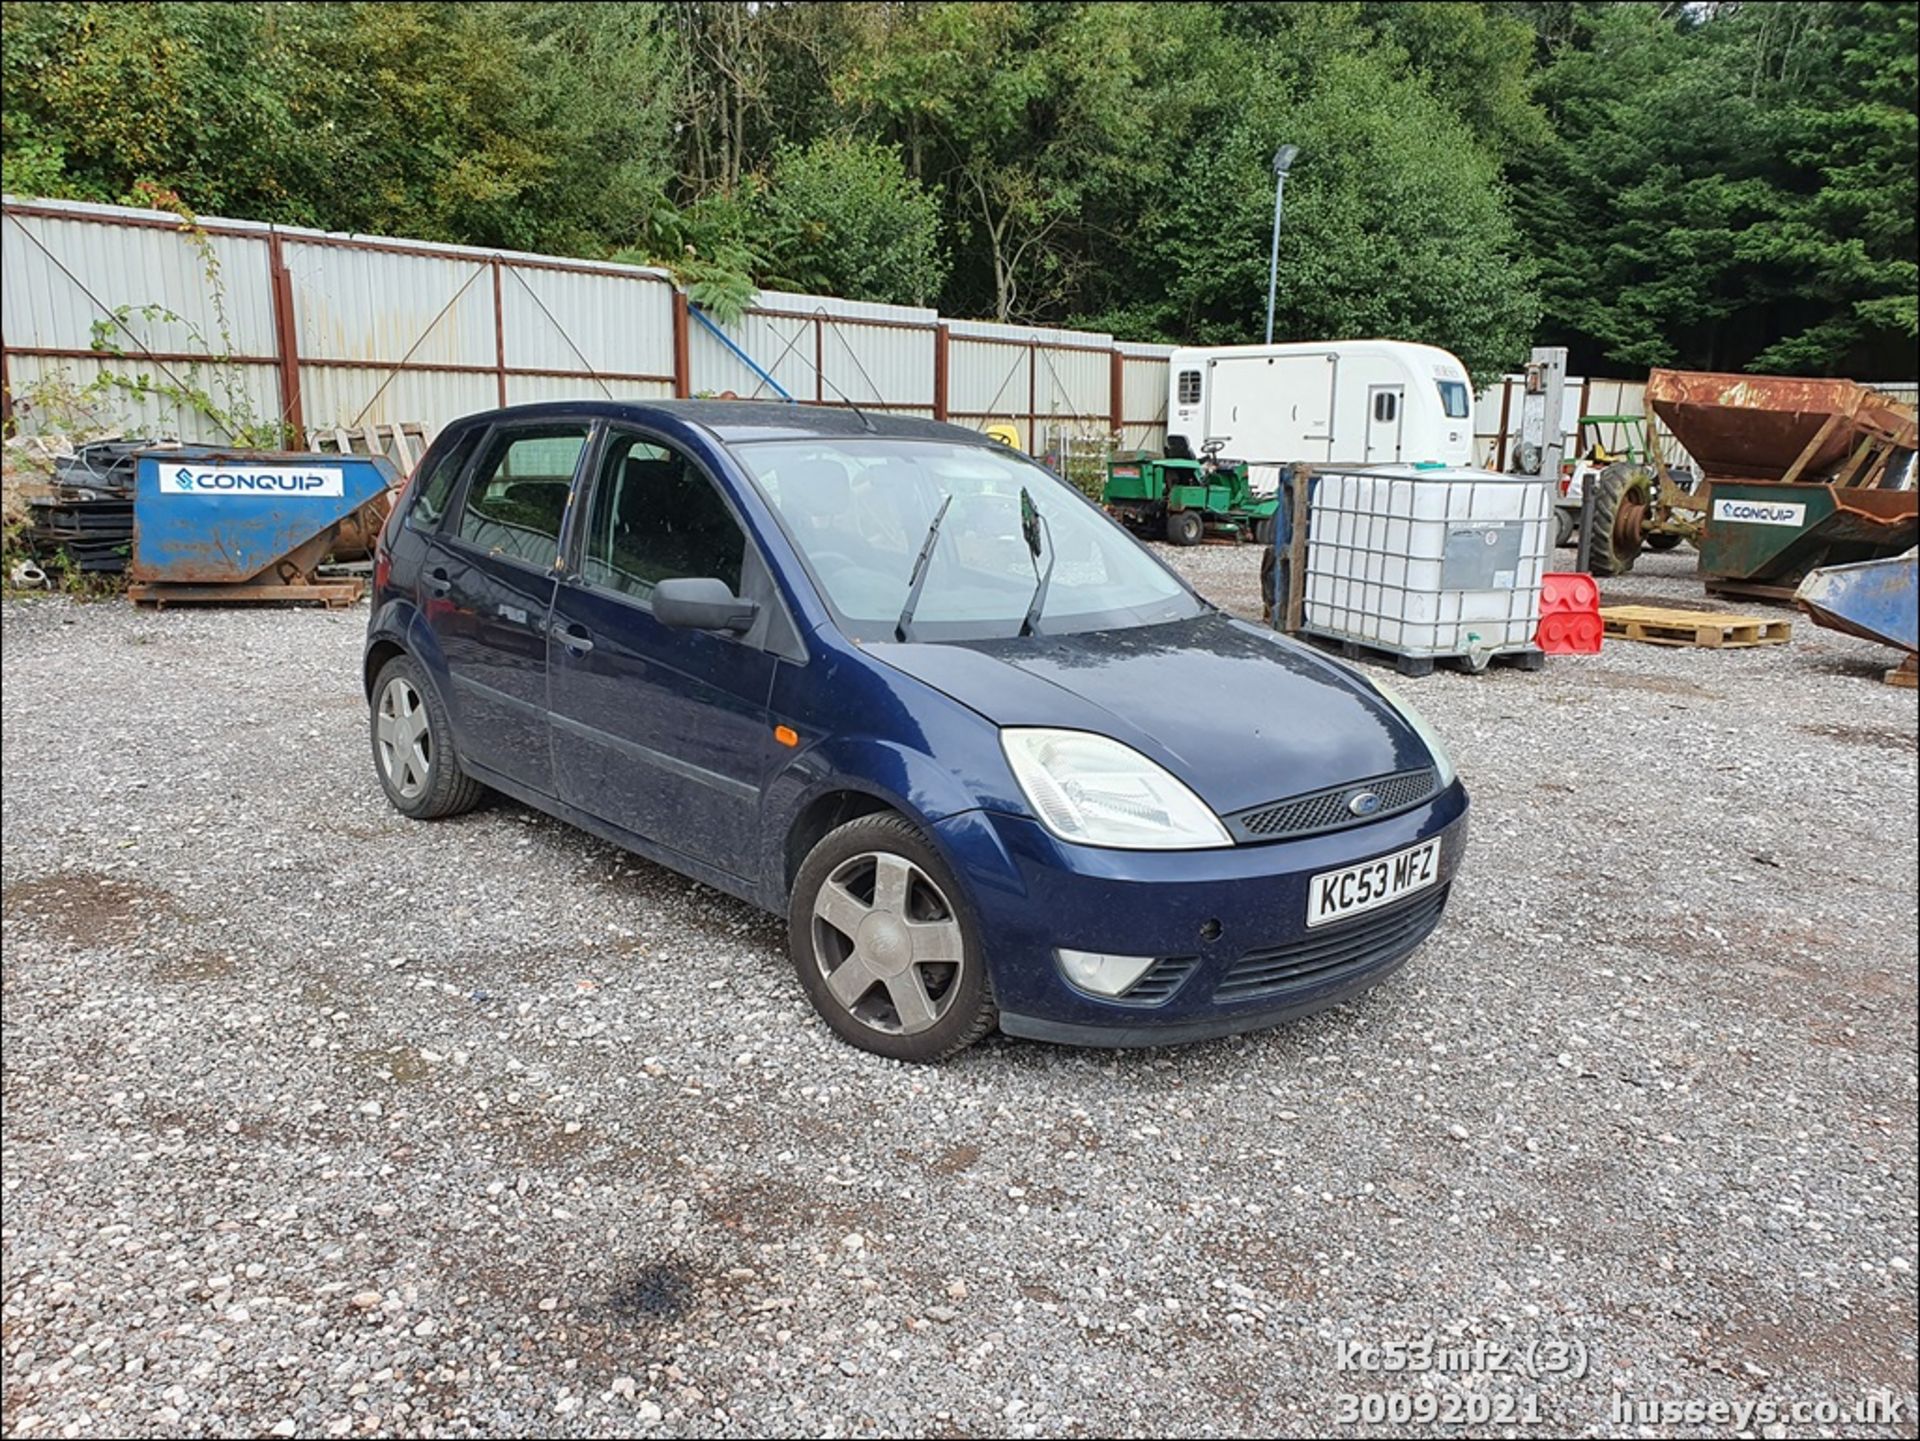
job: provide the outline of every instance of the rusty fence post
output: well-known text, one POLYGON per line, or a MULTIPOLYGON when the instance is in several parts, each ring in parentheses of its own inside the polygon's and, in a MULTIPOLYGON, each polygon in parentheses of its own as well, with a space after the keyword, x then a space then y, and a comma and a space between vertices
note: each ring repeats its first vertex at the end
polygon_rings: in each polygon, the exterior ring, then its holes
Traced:
POLYGON ((270 286, 269 290, 275 339, 280 408, 285 427, 293 432, 296 445, 305 446, 304 411, 291 276, 285 262, 282 241, 277 231, 270 231, 267 242, 270 286))
POLYGON ((934 326, 933 383, 933 419, 944 422, 949 419, 950 329, 944 322, 934 326))
POLYGON ((672 315, 675 397, 683 399, 692 395, 691 376, 688 301, 685 293, 676 286, 673 290, 673 306, 672 315))
POLYGON ((495 353, 498 404, 504 408, 507 404, 507 375, 504 327, 502 265, 501 258, 497 255, 492 258, 491 267, 495 353))
POLYGON ((1028 415, 1028 455, 1037 455, 1039 446, 1037 400, 1037 368, 1039 343, 1036 336, 1029 341, 1027 359, 1029 376, 1028 415))

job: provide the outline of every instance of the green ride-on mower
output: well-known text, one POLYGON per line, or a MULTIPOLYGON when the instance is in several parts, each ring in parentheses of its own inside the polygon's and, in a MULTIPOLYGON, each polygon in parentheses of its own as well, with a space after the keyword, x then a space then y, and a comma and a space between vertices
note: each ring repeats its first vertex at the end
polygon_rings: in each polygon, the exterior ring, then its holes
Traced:
POLYGON ((1685 541, 1699 543, 1703 520, 1694 474, 1682 468, 1668 467, 1649 440, 1644 418, 1637 415, 1582 415, 1579 420, 1580 457, 1565 480, 1556 507, 1556 546, 1575 545, 1586 485, 1594 486, 1589 564, 1593 574, 1607 576, 1627 574, 1640 550, 1670 551, 1685 541), (1618 426, 1624 433, 1624 444, 1617 450, 1608 449, 1598 437, 1602 426, 1618 426))
POLYGON ((1147 538, 1163 537, 1174 545, 1196 545, 1209 535, 1270 543, 1279 496, 1257 497, 1252 493, 1246 463, 1219 459, 1219 441, 1203 446, 1203 459, 1151 457, 1143 453, 1111 459, 1101 499, 1105 509, 1135 533, 1147 538))

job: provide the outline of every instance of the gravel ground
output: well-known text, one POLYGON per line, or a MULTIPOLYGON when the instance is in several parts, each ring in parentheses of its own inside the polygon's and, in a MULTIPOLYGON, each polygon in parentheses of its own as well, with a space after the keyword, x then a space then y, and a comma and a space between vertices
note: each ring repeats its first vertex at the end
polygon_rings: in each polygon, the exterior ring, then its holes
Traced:
MULTIPOLYGON (((1892 1428, 1793 1425, 1792 1434, 1916 1434, 1916 700, 1879 683, 1885 652, 1802 624, 1788 648, 1711 653, 1611 643, 1602 657, 1405 683, 1449 738, 1476 798, 1475 842, 1446 923, 1408 970, 1357 1003, 1272 1033, 1172 1050, 1096 1054, 994 1039, 941 1070, 901 1067, 839 1045, 803 1004, 773 920, 513 805, 426 827, 391 814, 372 779, 355 676, 364 612, 175 610, 14 601, 4 611, 4 1421, 7 1434, 693 1434, 1381 1433, 1442 1428, 1346 1421, 1361 1405, 1526 1406, 1538 1420, 1473 1432, 1616 1434, 1618 1400, 1790 1404, 1888 1391, 1907 1411, 1892 1428), (1432 1339, 1485 1367, 1507 1351, 1551 1372, 1565 1346, 1581 1374, 1380 1374, 1341 1345, 1432 1339)), ((1222 604, 1255 609, 1254 551, 1205 547, 1174 558, 1222 604)), ((1615 592, 1698 601, 1683 556, 1654 558, 1615 592)), ((1731 1434, 1731 1425, 1658 1424, 1645 1434, 1731 1434)))

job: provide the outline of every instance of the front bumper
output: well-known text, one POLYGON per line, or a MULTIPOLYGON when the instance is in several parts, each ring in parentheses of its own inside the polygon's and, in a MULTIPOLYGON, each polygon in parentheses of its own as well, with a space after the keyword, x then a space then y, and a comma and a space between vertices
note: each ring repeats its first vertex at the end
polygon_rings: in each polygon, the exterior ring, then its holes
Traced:
POLYGON ((1430 803, 1390 818, 1319 836, 1203 851, 1131 852, 1070 845, 1056 840, 1032 820, 980 811, 951 817, 936 827, 941 843, 963 877, 980 923, 1003 1030, 1010 1034, 1083 1045, 1127 1046, 1183 1042, 1253 1030, 1327 1008, 1398 971, 1440 919, 1466 843, 1468 800, 1457 782, 1430 803), (1436 835, 1443 837, 1437 884, 1386 908, 1308 931, 1306 924, 1308 882, 1317 874, 1401 850, 1436 835), (1053 957, 1056 947, 1164 958, 1130 996, 1104 999, 1066 981, 1053 957))

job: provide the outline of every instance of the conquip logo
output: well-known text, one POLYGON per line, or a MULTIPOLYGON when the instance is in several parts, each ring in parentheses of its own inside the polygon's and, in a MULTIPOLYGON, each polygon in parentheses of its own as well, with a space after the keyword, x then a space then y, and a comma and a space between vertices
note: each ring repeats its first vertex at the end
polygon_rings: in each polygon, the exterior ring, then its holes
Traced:
POLYGON ((340 497, 344 495, 344 471, 336 467, 251 467, 232 465, 215 465, 197 469, 181 465, 167 477, 171 493, 210 496, 340 497))

